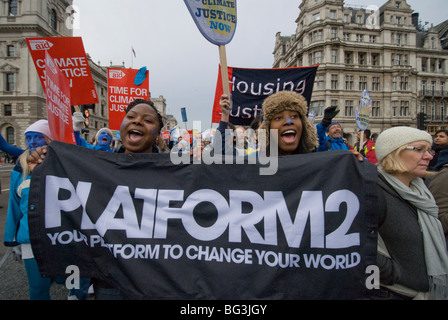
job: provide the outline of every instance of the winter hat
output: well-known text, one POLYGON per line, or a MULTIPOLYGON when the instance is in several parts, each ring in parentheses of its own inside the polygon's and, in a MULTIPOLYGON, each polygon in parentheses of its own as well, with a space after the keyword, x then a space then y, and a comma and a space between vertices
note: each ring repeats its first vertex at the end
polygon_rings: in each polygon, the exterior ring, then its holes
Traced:
POLYGON ((114 143, 114 139, 112 138, 114 138, 113 134, 111 130, 107 128, 101 128, 97 133, 94 140, 94 145, 98 145, 98 137, 101 132, 106 130, 111 137, 111 141, 110 144, 113 144, 114 143))
POLYGON ((52 135, 50 131, 49 125, 47 120, 39 120, 37 121, 31 125, 25 130, 25 134, 29 132, 35 132, 40 133, 44 135, 50 139, 53 140, 52 135))
POLYGON ((266 130, 267 146, 265 147, 269 148, 269 137, 270 123, 274 115, 282 112, 285 110, 297 111, 299 114, 303 124, 303 127, 308 135, 301 137, 305 139, 305 144, 309 150, 315 149, 318 145, 318 139, 316 130, 307 116, 307 101, 303 96, 295 92, 289 91, 280 91, 265 99, 262 106, 263 117, 263 121, 260 128, 266 130))
POLYGON ((342 131, 342 127, 340 123, 338 122, 333 122, 328 126, 326 131, 328 132, 332 126, 337 125, 341 128, 342 131))
POLYGON ((388 129, 382 132, 379 136, 376 141, 375 148, 376 155, 379 163, 389 154, 397 149, 402 146, 416 141, 426 141, 432 144, 432 138, 430 134, 425 131, 410 127, 400 126, 388 129))

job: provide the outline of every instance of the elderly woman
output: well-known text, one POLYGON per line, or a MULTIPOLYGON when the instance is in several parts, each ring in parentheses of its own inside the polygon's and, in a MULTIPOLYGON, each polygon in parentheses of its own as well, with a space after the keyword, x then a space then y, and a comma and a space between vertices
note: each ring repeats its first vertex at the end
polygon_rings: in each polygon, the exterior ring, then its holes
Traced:
POLYGON ((432 138, 427 132, 408 127, 395 127, 382 132, 376 142, 376 154, 378 159, 379 183, 379 195, 387 207, 379 228, 378 257, 378 265, 380 269, 380 280, 381 288, 374 296, 389 299, 444 299, 448 298, 447 291, 448 259, 442 226, 438 218, 438 208, 431 193, 427 188, 422 178, 425 177, 428 166, 432 158, 431 151, 432 138))

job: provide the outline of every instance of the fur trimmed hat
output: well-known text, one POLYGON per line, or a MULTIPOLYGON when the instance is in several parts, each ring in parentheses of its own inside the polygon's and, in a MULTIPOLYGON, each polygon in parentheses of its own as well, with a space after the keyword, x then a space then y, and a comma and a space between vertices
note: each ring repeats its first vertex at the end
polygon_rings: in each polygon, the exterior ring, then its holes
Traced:
POLYGON ((393 127, 382 132, 378 137, 375 144, 375 152, 379 163, 389 154, 404 145, 417 141, 426 141, 432 144, 433 140, 430 134, 425 131, 410 127, 402 126, 397 127, 393 127))
POLYGON ((310 150, 314 150, 318 145, 318 139, 316 129, 308 118, 307 115, 307 101, 303 96, 295 92, 289 91, 280 91, 265 99, 262 106, 263 118, 263 122, 259 129, 263 129, 267 131, 266 138, 267 138, 266 147, 269 148, 270 141, 269 136, 270 123, 274 115, 282 112, 286 110, 294 111, 298 112, 302 121, 304 131, 307 133, 301 137, 305 139, 305 146, 310 150))
POLYGON ((35 132, 40 133, 44 135, 48 138, 52 140, 53 140, 51 132, 49 126, 48 120, 43 120, 43 119, 35 122, 26 129, 24 133, 33 132, 35 132))

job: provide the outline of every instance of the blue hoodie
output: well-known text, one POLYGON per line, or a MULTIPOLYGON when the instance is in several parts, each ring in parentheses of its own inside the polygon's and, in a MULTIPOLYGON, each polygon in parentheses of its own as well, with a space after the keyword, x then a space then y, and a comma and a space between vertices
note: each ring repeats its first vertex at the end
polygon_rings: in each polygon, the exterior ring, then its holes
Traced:
POLYGON ((28 207, 29 189, 31 178, 30 174, 23 180, 22 168, 18 163, 11 173, 10 187, 8 207, 5 228, 4 242, 5 246, 14 246, 18 244, 25 244, 30 243, 28 224, 28 207))

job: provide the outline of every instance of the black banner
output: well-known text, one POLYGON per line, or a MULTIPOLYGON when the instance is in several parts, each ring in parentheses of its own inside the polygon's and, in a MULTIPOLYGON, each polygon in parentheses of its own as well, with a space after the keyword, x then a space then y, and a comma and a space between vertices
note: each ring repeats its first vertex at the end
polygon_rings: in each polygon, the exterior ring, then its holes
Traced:
POLYGON ((261 164, 196 164, 172 165, 169 154, 112 154, 52 141, 45 161, 33 171, 29 205, 29 223, 32 248, 42 274, 49 277, 64 277, 68 266, 78 266, 81 276, 108 280, 132 299, 356 299, 366 297, 366 268, 376 263, 376 167, 367 161, 359 162, 350 152, 338 151, 279 157, 277 174, 271 176, 259 175, 261 164))
MULTIPOLYGON (((230 90, 232 98, 232 108, 229 121, 235 125, 250 125, 254 118, 262 113, 262 104, 265 99, 271 95, 279 91, 293 91, 302 95, 308 101, 308 107, 311 101, 315 77, 318 66, 265 69, 255 69, 228 67, 228 74, 231 85, 230 90)), ((223 93, 222 79, 219 71, 215 95, 212 117, 212 123, 219 123, 221 116, 221 110, 219 104, 220 97, 223 93)))

